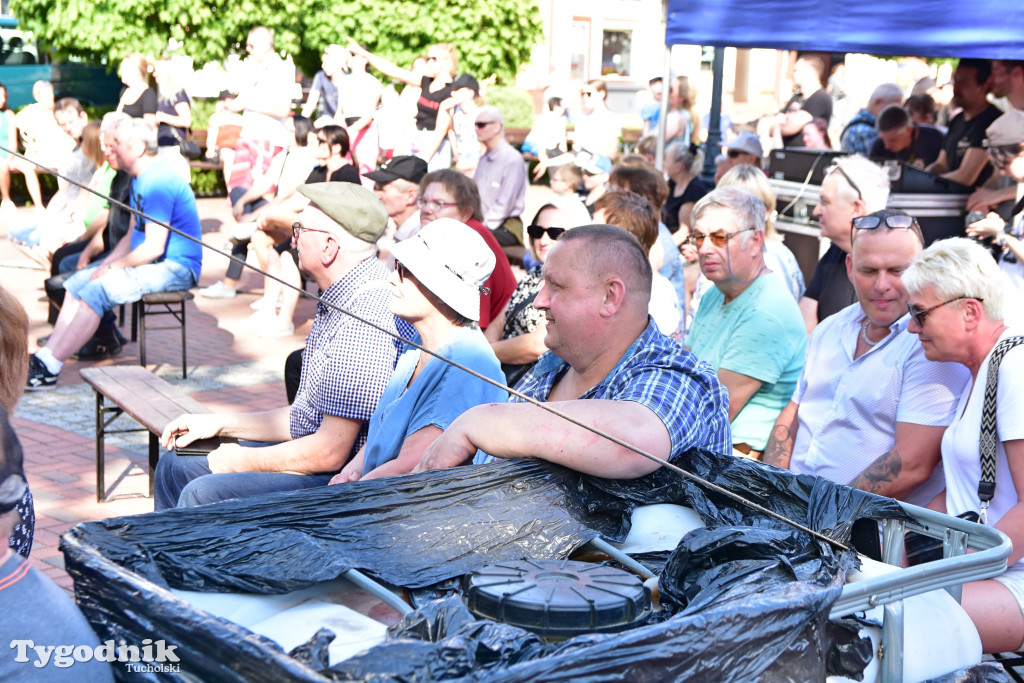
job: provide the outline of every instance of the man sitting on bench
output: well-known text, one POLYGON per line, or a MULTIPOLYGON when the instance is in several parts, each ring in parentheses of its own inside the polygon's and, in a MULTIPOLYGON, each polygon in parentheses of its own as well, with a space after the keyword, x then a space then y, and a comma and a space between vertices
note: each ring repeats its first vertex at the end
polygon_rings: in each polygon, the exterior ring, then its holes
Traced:
POLYGON ((55 385, 64 362, 94 335, 104 313, 121 304, 137 301, 146 293, 189 289, 195 285, 200 273, 202 253, 200 244, 163 227, 161 223, 169 225, 187 235, 200 239, 201 229, 193 192, 169 163, 157 157, 157 131, 154 125, 141 119, 129 119, 120 122, 115 129, 112 151, 120 168, 132 176, 130 203, 140 213, 133 217, 133 227, 101 263, 78 271, 65 282, 66 297, 53 332, 46 346, 30 357, 26 388, 32 390, 49 388, 55 385), (153 221, 142 218, 142 212, 153 221))
POLYGON ((326 485, 365 444, 369 420, 393 373, 400 344, 379 329, 396 332, 395 317, 390 311, 391 288, 387 285, 388 270, 376 257, 376 243, 387 226, 388 216, 381 202, 368 190, 353 183, 333 182, 302 185, 297 189, 312 201, 293 225, 293 239, 299 254, 299 267, 317 282, 325 301, 375 323, 377 330, 321 302, 306 342, 298 392, 292 405, 270 411, 224 415, 189 414, 172 421, 165 429, 160 441, 169 449, 185 447, 197 440, 220 436, 251 440, 258 443, 222 445, 205 456, 164 453, 157 464, 154 488, 155 509, 206 504, 222 500, 326 485))

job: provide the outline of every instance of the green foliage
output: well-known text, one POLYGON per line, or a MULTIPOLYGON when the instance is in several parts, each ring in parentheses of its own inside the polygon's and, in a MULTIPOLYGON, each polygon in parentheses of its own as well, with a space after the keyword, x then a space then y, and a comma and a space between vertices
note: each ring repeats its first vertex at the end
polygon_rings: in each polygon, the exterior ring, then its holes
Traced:
POLYGON ((543 29, 536 0, 349 0, 341 4, 322 0, 106 0, 11 0, 11 10, 57 57, 104 58, 115 65, 128 51, 160 56, 171 38, 180 41, 198 66, 225 58, 232 50, 243 54, 245 33, 259 23, 274 29, 277 49, 291 55, 305 74, 315 73, 324 45, 345 42, 345 36, 352 36, 370 50, 406 67, 432 43, 449 41, 459 48, 460 72, 472 73, 482 80, 494 76, 499 83, 511 82, 521 65, 529 60, 531 48, 541 39, 543 29))
POLYGON ((501 113, 506 128, 515 128, 528 129, 532 128, 534 119, 532 98, 529 93, 518 88, 510 87, 493 86, 487 88, 483 93, 486 103, 496 107, 501 113))
POLYGON ((217 170, 211 170, 191 168, 191 185, 197 197, 222 196, 226 195, 226 189, 223 177, 221 172, 217 170))
POLYGON ((192 101, 191 111, 192 115, 192 130, 206 130, 211 116, 214 112, 217 101, 216 99, 197 98, 192 101))

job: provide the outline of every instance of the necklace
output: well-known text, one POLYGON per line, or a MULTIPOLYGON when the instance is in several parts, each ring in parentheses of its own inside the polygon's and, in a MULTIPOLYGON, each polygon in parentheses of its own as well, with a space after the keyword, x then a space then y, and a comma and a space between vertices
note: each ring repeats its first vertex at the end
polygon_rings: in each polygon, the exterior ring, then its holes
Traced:
POLYGON ((881 340, 877 341, 873 341, 868 337, 866 332, 869 322, 868 320, 865 320, 861 330, 861 337, 865 343, 872 347, 878 344, 881 340))

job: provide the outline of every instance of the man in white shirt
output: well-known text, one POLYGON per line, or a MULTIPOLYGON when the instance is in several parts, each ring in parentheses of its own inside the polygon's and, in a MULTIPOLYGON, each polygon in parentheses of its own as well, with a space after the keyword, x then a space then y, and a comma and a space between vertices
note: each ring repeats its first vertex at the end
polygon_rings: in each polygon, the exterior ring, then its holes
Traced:
POLYGON ((964 366, 927 361, 915 336, 907 332, 907 296, 899 277, 924 247, 920 228, 914 218, 893 210, 882 210, 854 219, 847 267, 858 301, 825 320, 815 328, 809 339, 805 366, 792 399, 775 424, 762 460, 795 472, 823 476, 836 482, 924 506, 944 487, 939 464, 941 437, 953 417, 959 396, 970 377, 964 366))

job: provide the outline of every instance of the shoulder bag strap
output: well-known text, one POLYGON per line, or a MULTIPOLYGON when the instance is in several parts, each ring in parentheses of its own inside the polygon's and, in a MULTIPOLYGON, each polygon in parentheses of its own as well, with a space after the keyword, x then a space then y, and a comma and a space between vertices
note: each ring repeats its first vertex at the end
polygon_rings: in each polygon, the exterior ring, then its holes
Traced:
POLYGON ((981 505, 980 516, 981 522, 985 523, 989 504, 994 495, 996 468, 997 408, 996 403, 998 383, 998 372, 1002 359, 1008 351, 1019 345, 1024 343, 1024 336, 1013 336, 998 343, 992 353, 988 367, 981 423, 979 444, 980 448, 981 475, 978 487, 978 492, 981 505))

